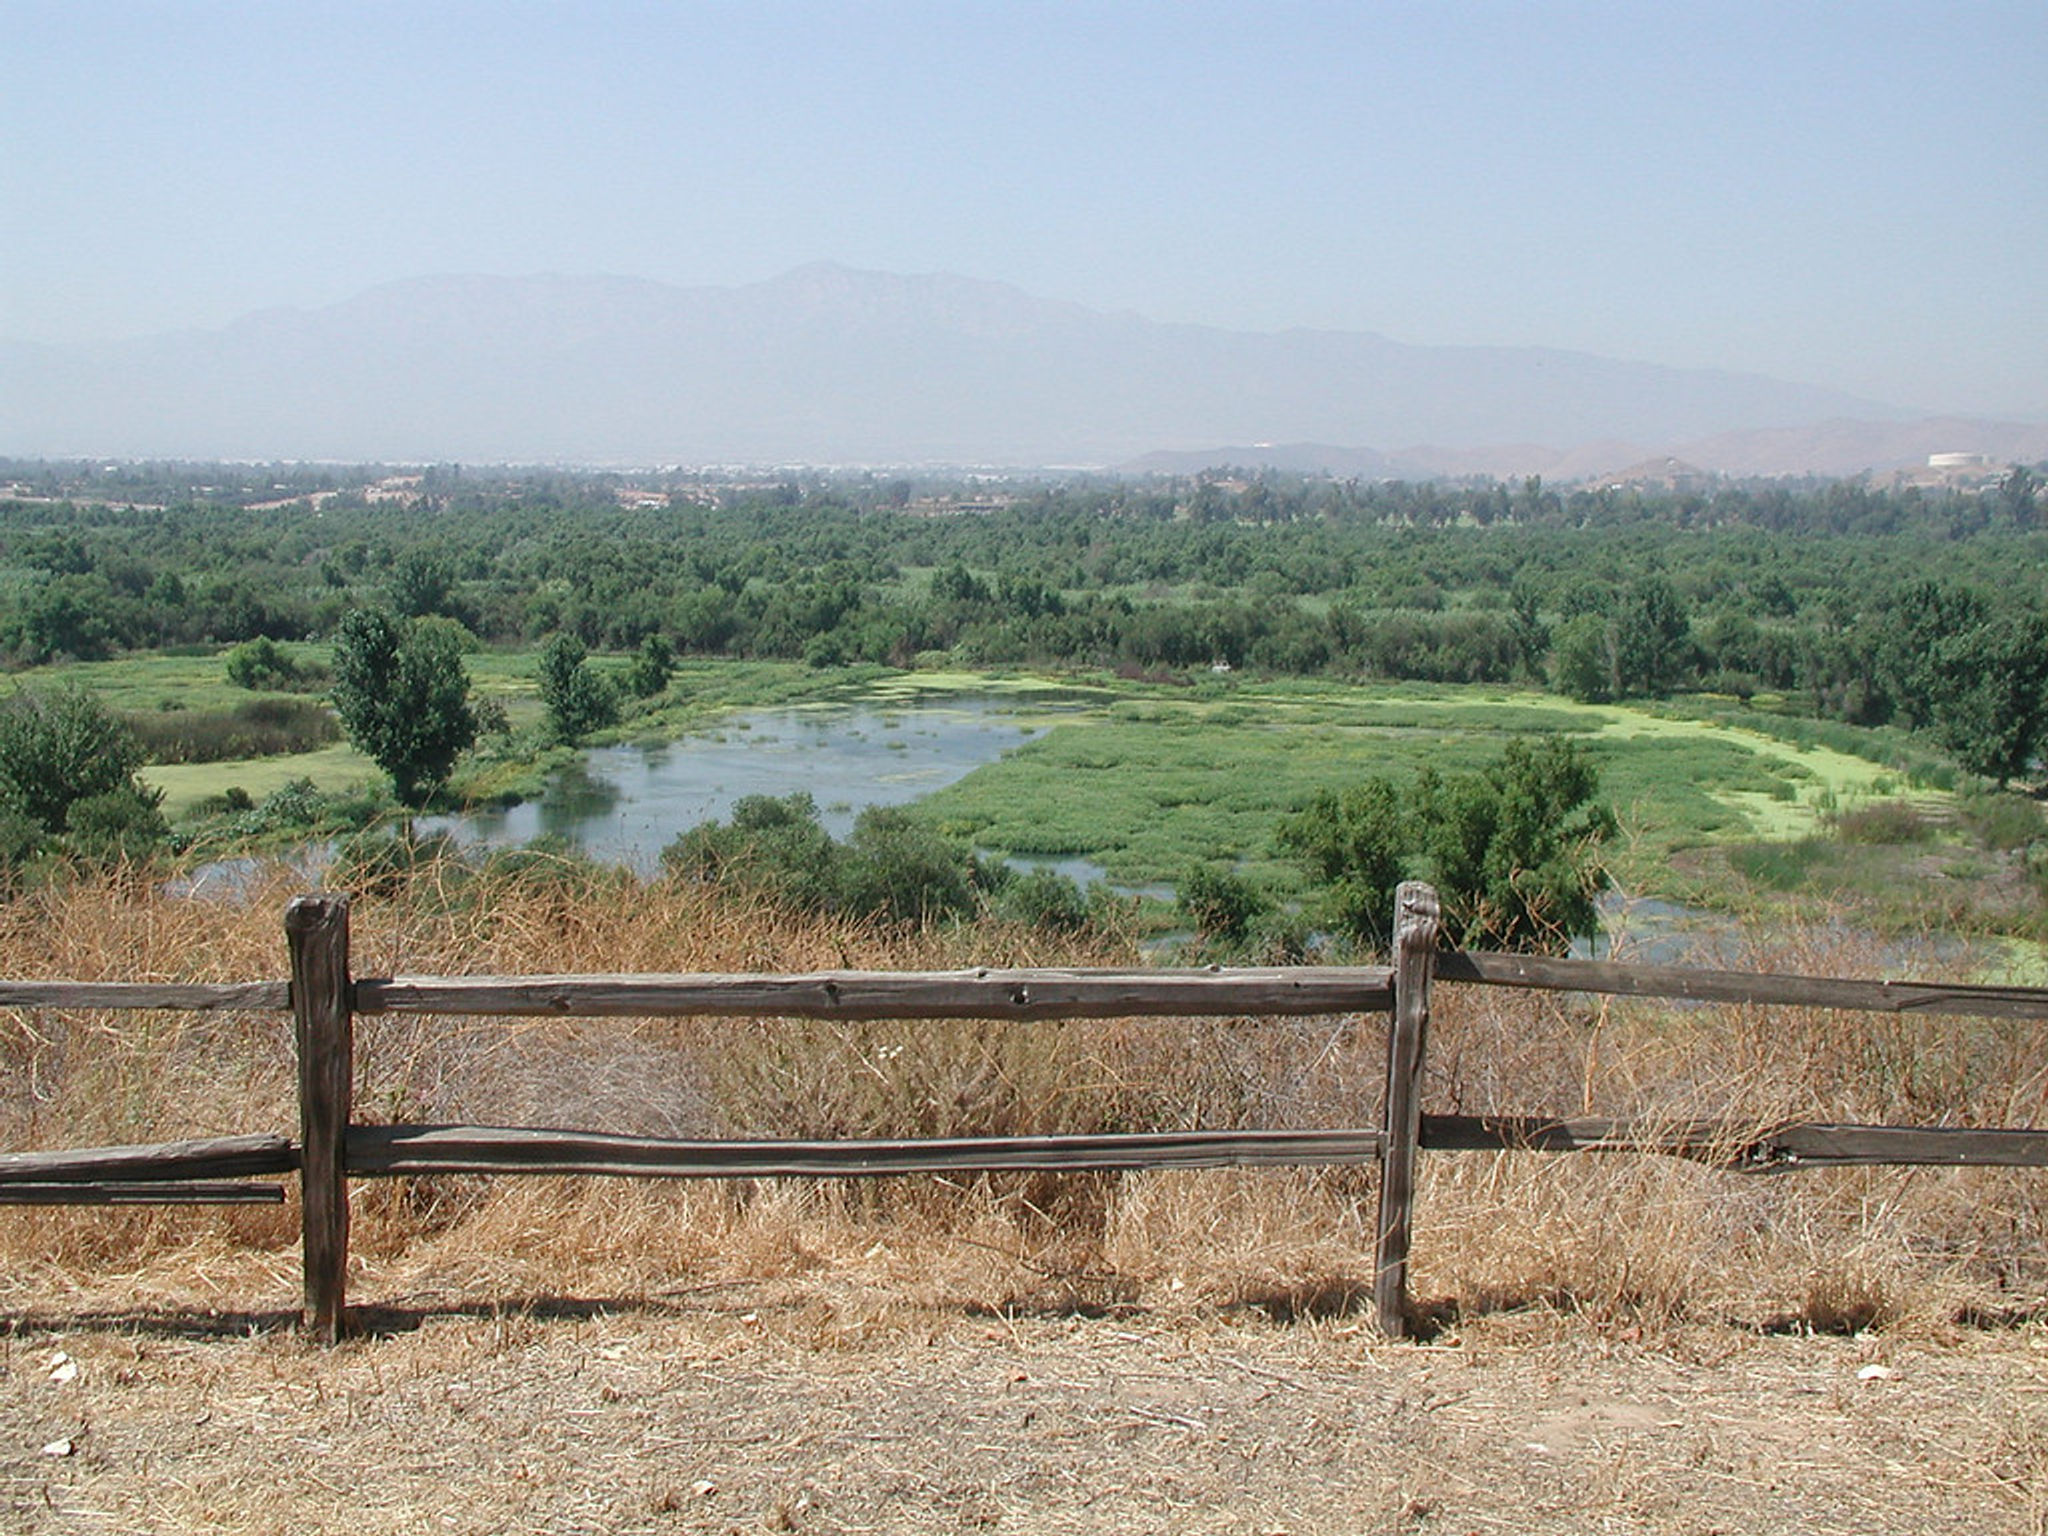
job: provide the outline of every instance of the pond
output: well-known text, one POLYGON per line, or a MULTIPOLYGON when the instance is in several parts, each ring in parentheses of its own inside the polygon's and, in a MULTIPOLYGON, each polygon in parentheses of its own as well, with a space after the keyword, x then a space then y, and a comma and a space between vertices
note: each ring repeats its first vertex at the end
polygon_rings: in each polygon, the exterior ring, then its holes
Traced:
POLYGON ((553 780, 540 798, 507 808, 419 819, 421 832, 447 832, 463 845, 509 849, 545 836, 565 841, 595 859, 650 874, 658 870, 661 851, 680 833, 703 822, 727 818, 735 802, 750 795, 811 794, 827 830, 843 839, 863 808, 907 804, 961 778, 1050 729, 1051 717, 1084 709, 1080 703, 998 697, 953 696, 878 704, 813 705, 745 712, 672 742, 624 745, 592 750, 553 780))
POLYGON ((1575 957, 1741 970, 1761 969, 1802 973, 1858 972, 1874 963, 1893 976, 1941 975, 1972 959, 1988 963, 1993 957, 1990 947, 1959 936, 1934 933, 1889 935, 1835 919, 1823 919, 1792 934, 1766 924, 1746 924, 1735 916, 1681 903, 1611 889, 1599 899, 1601 931, 1591 938, 1575 940, 1570 953, 1575 957), (1806 954, 1786 954, 1786 940, 1796 937, 1806 954))

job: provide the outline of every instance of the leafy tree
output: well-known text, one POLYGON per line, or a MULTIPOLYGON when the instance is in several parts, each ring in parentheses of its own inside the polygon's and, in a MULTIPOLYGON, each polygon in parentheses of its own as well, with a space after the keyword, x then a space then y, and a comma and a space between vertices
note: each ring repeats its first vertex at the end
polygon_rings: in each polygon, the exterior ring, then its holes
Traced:
POLYGON ((1874 688, 1883 695, 1871 713, 1879 722, 1895 710, 1908 724, 1925 727, 1939 719, 1954 693, 1969 682, 1955 663, 1961 659, 1955 639, 1982 629, 1991 621, 1991 605, 1983 593, 1974 587, 1923 581, 1899 589, 1882 611, 1876 634, 1869 639, 1874 688))
POLYGON ((626 677, 627 690, 636 698, 645 699, 658 696, 666 690, 674 668, 674 651, 666 637, 657 632, 646 637, 628 669, 626 677))
POLYGON ((555 635, 543 646, 539 660, 539 691, 546 712, 550 735, 558 742, 573 745, 592 732, 617 723, 621 705, 611 682, 590 669, 584 644, 573 635, 563 631, 555 635))
POLYGON ((1612 620, 1614 672, 1613 691, 1619 697, 1667 695, 1678 687, 1691 663, 1692 645, 1688 608, 1671 583, 1660 575, 1647 575, 1636 581, 1617 607, 1612 620))
POLYGON ((2010 612, 1939 640, 1933 654, 1937 690, 1932 707, 1935 734, 1967 770, 1994 779, 2001 789, 2029 772, 2048 743, 2048 617, 2032 612, 2010 612))
POLYGON ((154 807, 157 799, 135 781, 144 756, 132 732, 83 689, 68 688, 50 695, 21 691, 0 706, 0 803, 14 810, 46 835, 65 832, 71 811, 78 802, 119 793, 133 795, 154 807))
POLYGON ((1509 742, 1499 761, 1477 772, 1443 775, 1427 769, 1405 795, 1386 777, 1375 777, 1338 793, 1326 791, 1280 826, 1281 845, 1303 859, 1325 886, 1325 918, 1334 929, 1361 943, 1382 947, 1388 940, 1396 885, 1411 872, 1425 873, 1438 885, 1452 942, 1551 950, 1597 927, 1596 897, 1608 881, 1598 853, 1614 827, 1611 813, 1596 803, 1597 773, 1580 747, 1561 736, 1534 743, 1520 737, 1509 742))
POLYGON ((401 804, 415 808, 426 803, 447 779, 457 758, 476 740, 477 721, 469 700, 469 681, 458 647, 444 628, 403 622, 381 610, 357 609, 344 619, 334 642, 332 700, 351 741, 384 769, 401 804))
POLYGON ((1997 491, 2002 509, 2014 528, 2025 529, 2034 527, 2039 515, 2037 503, 2042 487, 2042 478, 2026 465, 2012 464, 2000 482, 1997 491))
POLYGON ((1612 699, 1614 667, 1611 646, 1611 629, 1608 620, 1598 614, 1582 613, 1565 620, 1556 628, 1552 650, 1553 682, 1557 690, 1580 702, 1599 703, 1612 699))
POLYGON ((417 618, 432 614, 444 614, 459 618, 463 617, 454 601, 456 575, 450 563, 442 557, 422 551, 413 551, 400 558, 392 570, 389 595, 393 610, 403 618, 417 618))
POLYGON ((58 575, 25 595, 6 624, 7 643, 27 662, 40 663, 67 656, 77 659, 98 659, 108 654, 114 637, 106 618, 112 597, 105 581, 96 575, 58 575))
POLYGON ((1400 794, 1391 779, 1378 775, 1340 791, 1321 790, 1302 811, 1281 821, 1278 840, 1283 848, 1305 861, 1327 888, 1324 894, 1325 921, 1336 931, 1370 947, 1384 946, 1390 934, 1395 889, 1404 877, 1413 830, 1405 817, 1400 794))
MULTIPOLYGON (((1543 659, 1550 646, 1550 634, 1540 617, 1539 594, 1534 584, 1519 573, 1510 586, 1511 629, 1523 669, 1532 676, 1541 677, 1543 659)), ((1540 480, 1532 480, 1536 494, 1540 495, 1540 480)))

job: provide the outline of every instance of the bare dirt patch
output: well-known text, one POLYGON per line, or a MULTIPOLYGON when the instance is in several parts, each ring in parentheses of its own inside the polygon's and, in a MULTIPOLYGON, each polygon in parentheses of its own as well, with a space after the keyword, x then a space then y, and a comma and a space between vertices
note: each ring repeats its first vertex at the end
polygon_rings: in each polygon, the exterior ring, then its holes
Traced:
POLYGON ((0 1342, 0 1525, 17 1532, 826 1532, 910 1531, 1318 1533, 1409 1532, 2041 1532, 2048 1507, 2048 1332, 2035 1325, 1933 1338, 1768 1336, 1704 1326, 1647 1338, 1544 1312, 1496 1316, 1426 1345, 1385 1343, 1355 1318, 1281 1324, 1255 1309, 1134 1310, 1115 1316, 977 1314, 972 1308, 914 1306, 843 1274, 703 1286, 625 1303, 541 1299, 492 1310, 436 1301, 369 1314, 370 1334, 325 1352, 290 1331, 288 1286, 268 1311, 214 1314, 168 1307, 15 1315, 0 1342))

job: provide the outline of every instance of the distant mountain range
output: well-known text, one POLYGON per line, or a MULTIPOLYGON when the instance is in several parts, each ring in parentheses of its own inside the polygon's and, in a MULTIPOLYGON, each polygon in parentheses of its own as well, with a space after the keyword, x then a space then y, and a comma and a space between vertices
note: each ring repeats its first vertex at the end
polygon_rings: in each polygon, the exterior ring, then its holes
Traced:
POLYGON ((1627 477, 1666 457, 1695 473, 1736 477, 1842 476, 1924 469, 1933 454, 1977 454, 1992 467, 2048 460, 2048 425, 1956 417, 1935 417, 1909 420, 1832 419, 1804 425, 1726 432, 1698 440, 1660 444, 1604 439, 1561 450, 1534 444, 1500 444, 1468 448, 1429 446, 1390 452, 1313 443, 1246 444, 1145 453, 1117 467, 1129 473, 1189 475, 1211 468, 1271 469, 1359 478, 1420 480, 1474 476, 1515 479, 1536 475, 1557 483, 1627 477))
POLYGON ((2044 429, 1976 422, 1925 423, 1896 406, 1754 375, 1669 368, 1550 349, 1410 346, 1365 332, 1250 333, 1104 313, 955 275, 904 276, 816 264, 755 285, 689 288, 619 277, 429 277, 388 284, 327 308, 264 310, 223 327, 85 347, 0 343, 0 452, 12 455, 627 464, 1127 465, 1149 455, 1279 453, 1268 444, 1429 444, 1397 450, 1302 448, 1300 466, 1367 475, 1501 474, 1580 478, 1664 452, 1733 473, 1853 472, 1955 451, 2033 458, 2048 452, 2044 429))

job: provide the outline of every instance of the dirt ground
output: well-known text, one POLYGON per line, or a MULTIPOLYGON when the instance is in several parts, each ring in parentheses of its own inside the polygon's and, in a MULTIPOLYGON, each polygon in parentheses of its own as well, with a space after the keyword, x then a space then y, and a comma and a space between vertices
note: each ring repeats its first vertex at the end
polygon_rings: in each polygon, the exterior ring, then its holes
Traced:
POLYGON ((0 1526, 9 1532, 679 1533, 969 1531, 1013 1532, 1461 1533, 2034 1532, 2048 1530, 2048 1330, 2036 1324, 1931 1337, 1799 1337, 1696 1326, 1645 1337, 1543 1312, 1492 1316, 1423 1344, 1387 1344, 1356 1318, 1280 1322, 1258 1310, 1011 1316, 908 1305, 880 1288, 815 1278, 714 1284, 626 1302, 538 1300, 489 1308, 430 1293, 364 1316, 365 1334, 328 1352, 293 1333, 289 1276, 280 1274, 270 1310, 215 1313, 176 1303, 110 1307, 105 1293, 0 1314, 0 1526))

